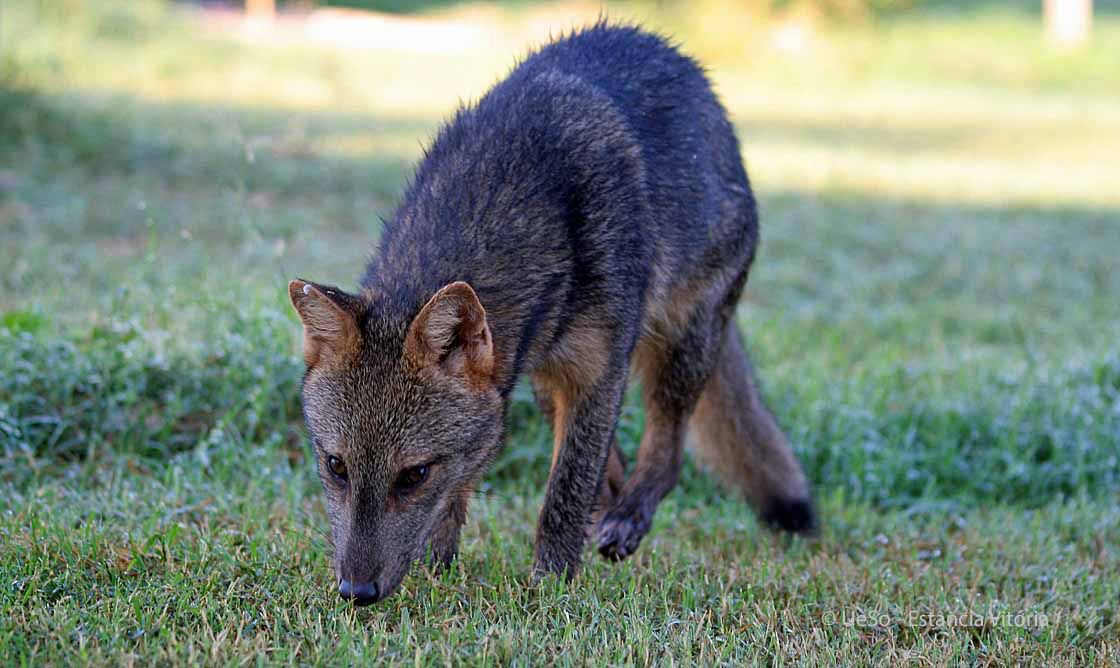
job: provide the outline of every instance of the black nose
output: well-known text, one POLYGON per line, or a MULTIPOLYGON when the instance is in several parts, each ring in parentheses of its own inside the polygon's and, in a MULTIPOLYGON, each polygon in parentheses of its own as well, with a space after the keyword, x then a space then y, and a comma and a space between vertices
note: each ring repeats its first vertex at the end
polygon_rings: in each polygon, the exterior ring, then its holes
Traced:
POLYGON ((355 605, 362 606, 368 605, 378 600, 378 589, 376 583, 369 583, 353 584, 349 579, 342 579, 339 583, 339 593, 342 598, 352 600, 355 605))

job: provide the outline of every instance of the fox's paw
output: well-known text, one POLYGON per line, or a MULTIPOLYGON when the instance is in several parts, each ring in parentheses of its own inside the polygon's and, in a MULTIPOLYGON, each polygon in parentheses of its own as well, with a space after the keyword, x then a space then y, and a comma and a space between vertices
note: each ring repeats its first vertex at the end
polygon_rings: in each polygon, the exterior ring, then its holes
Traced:
POLYGON ((772 529, 806 535, 813 535, 817 528, 817 520, 812 501, 808 499, 787 499, 775 498, 768 503, 762 513, 762 521, 772 529))
POLYGON ((534 584, 538 584, 552 575, 566 581, 570 581, 578 574, 579 568, 579 562, 568 562, 557 560, 550 560, 549 558, 538 555, 534 562, 531 574, 531 580, 534 584))
POLYGON ((618 513, 616 509, 607 513, 599 524, 598 537, 598 550, 604 558, 614 561, 619 561, 628 557, 636 551, 641 540, 650 528, 650 520, 639 513, 627 514, 618 513))
POLYGON ((566 527, 566 531, 547 531, 543 524, 536 543, 533 576, 534 582, 538 582, 546 575, 553 574, 568 582, 575 577, 580 567, 582 550, 585 543, 585 535, 577 525, 566 527))

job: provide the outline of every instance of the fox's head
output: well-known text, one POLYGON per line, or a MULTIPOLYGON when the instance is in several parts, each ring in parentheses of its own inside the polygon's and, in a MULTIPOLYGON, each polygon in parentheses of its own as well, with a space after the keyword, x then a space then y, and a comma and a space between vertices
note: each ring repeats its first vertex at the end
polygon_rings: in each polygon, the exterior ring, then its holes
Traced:
POLYGON ((494 349, 485 311, 470 285, 457 281, 436 292, 409 322, 383 316, 372 299, 350 295, 335 288, 294 280, 289 285, 289 296, 304 326, 303 352, 307 368, 302 388, 303 410, 326 496, 335 552, 334 563, 341 595, 361 605, 375 602, 393 592, 415 560, 429 556, 442 562, 454 556, 469 497, 500 443, 504 405, 494 382, 494 349))

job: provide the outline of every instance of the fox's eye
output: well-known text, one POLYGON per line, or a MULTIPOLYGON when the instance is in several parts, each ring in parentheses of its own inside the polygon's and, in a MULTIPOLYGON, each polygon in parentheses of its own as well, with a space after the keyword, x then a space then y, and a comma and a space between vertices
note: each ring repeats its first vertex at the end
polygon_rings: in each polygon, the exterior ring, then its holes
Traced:
POLYGON ((409 491, 416 487, 425 481, 429 471, 429 465, 421 465, 404 470, 398 477, 396 483, 396 487, 401 491, 409 491))
POLYGON ((333 474, 344 480, 347 478, 347 471, 345 463, 340 459, 334 456, 328 456, 327 463, 328 467, 333 474))

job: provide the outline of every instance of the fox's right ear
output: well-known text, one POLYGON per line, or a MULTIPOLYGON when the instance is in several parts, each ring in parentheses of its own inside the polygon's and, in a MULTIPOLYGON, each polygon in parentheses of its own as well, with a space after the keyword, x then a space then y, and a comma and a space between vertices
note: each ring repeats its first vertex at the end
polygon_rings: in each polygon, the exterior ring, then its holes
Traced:
POLYGON ((485 310, 472 287, 467 282, 457 281, 442 288, 426 303, 410 325, 406 334, 404 353, 413 363, 423 367, 437 366, 453 375, 462 376, 481 384, 488 384, 493 380, 494 362, 493 344, 485 310))
POLYGON ((339 290, 296 279, 289 283, 289 297, 304 326, 303 349, 305 362, 309 368, 320 363, 335 363, 356 355, 360 341, 358 323, 353 309, 356 299, 339 290))

